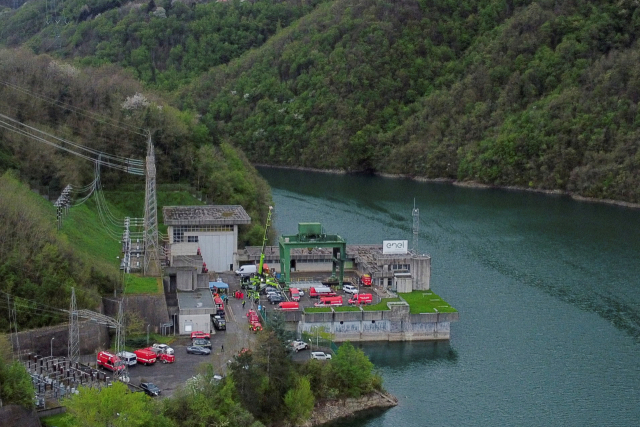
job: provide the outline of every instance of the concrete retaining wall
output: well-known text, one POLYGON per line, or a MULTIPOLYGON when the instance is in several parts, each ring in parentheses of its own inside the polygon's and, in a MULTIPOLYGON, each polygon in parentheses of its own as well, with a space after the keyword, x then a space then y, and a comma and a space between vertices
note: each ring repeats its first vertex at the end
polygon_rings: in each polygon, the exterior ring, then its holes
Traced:
MULTIPOLYGON (((315 313, 301 313, 297 329, 298 333, 313 333, 317 327, 333 334, 335 342, 354 341, 401 341, 424 340, 450 340, 450 323, 459 320, 459 313, 434 313, 410 314, 408 303, 388 303, 390 310, 382 311, 375 311, 315 313)), ((295 320, 286 319, 290 322, 295 320)))
MULTIPOLYGON (((31 330, 18 333, 18 341, 14 334, 10 335, 14 350, 17 351, 19 343, 20 354, 32 353, 44 356, 49 356, 52 352, 54 356, 68 356, 68 324, 55 326, 31 330)), ((79 321, 79 348, 80 354, 90 354, 109 347, 109 335, 107 327, 90 321, 79 321)))
MULTIPOLYGON (((129 295, 125 296, 124 309, 124 313, 132 313, 144 320, 148 324, 150 324, 150 330, 160 334, 160 324, 172 321, 169 317, 164 292, 163 294, 147 295, 129 295)), ((116 318, 118 310, 118 303, 111 299, 103 298, 104 313, 108 316, 116 318)))

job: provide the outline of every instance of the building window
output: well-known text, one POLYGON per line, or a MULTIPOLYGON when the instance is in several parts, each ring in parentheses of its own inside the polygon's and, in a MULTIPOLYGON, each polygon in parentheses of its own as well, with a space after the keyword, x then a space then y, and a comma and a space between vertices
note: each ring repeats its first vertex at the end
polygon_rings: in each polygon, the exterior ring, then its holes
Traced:
POLYGON ((187 236, 187 241, 193 243, 195 242, 196 244, 198 241, 198 236, 187 236))
MULTIPOLYGON (((180 243, 184 242, 184 232, 234 232, 234 225, 221 225, 199 226, 193 226, 183 225, 181 226, 174 226, 173 231, 173 243, 180 243)), ((198 240, 194 240, 193 242, 198 242, 198 240)), ((192 242, 192 239, 187 241, 192 242)))

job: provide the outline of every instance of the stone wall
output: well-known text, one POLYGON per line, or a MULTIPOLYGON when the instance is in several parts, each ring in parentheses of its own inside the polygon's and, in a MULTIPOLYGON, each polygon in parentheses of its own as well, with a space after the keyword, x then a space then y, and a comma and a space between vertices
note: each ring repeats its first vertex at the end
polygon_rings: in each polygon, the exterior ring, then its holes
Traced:
POLYGON ((27 410, 17 405, 8 405, 0 408, 0 427, 42 427, 36 412, 27 410))
POLYGON ((310 420, 302 425, 305 427, 319 426, 342 418, 346 418, 357 414, 358 412, 377 409, 382 410, 398 405, 398 400, 394 396, 381 392, 375 391, 367 395, 357 398, 350 398, 339 400, 326 401, 318 403, 314 409, 310 420))

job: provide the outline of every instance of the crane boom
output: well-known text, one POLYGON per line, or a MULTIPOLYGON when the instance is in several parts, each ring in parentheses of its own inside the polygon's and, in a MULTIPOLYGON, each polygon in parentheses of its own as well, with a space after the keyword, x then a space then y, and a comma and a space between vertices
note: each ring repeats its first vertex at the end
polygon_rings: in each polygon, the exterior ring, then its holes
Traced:
POLYGON ((265 230, 264 234, 262 247, 260 256, 260 260, 258 268, 258 276, 261 277, 263 276, 263 264, 264 262, 266 245, 268 237, 268 231, 270 227, 271 223, 271 218, 273 210, 273 206, 269 206, 269 210, 266 222, 265 230))

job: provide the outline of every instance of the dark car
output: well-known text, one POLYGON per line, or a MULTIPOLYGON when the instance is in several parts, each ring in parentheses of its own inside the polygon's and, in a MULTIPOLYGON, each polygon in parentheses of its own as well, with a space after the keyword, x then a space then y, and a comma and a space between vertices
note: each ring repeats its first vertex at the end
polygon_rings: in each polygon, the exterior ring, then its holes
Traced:
POLYGON ((161 391, 155 384, 151 383, 142 383, 141 382, 140 387, 147 395, 154 397, 155 396, 159 396, 161 393, 161 391))
POLYGON ((201 338, 194 338, 192 342, 192 346, 197 347, 202 347, 206 348, 210 350, 212 347, 211 343, 209 339, 201 338))
POLYGON ((188 346, 186 349, 187 353, 204 355, 208 355, 212 352, 211 351, 210 349, 198 346, 188 346))
POLYGON ((284 297, 282 295, 276 294, 271 296, 268 299, 271 304, 275 304, 286 301, 284 297))
POLYGON ((277 288, 273 286, 267 285, 267 286, 263 288, 260 290, 260 294, 265 295, 270 292, 278 292, 278 290, 277 288))

